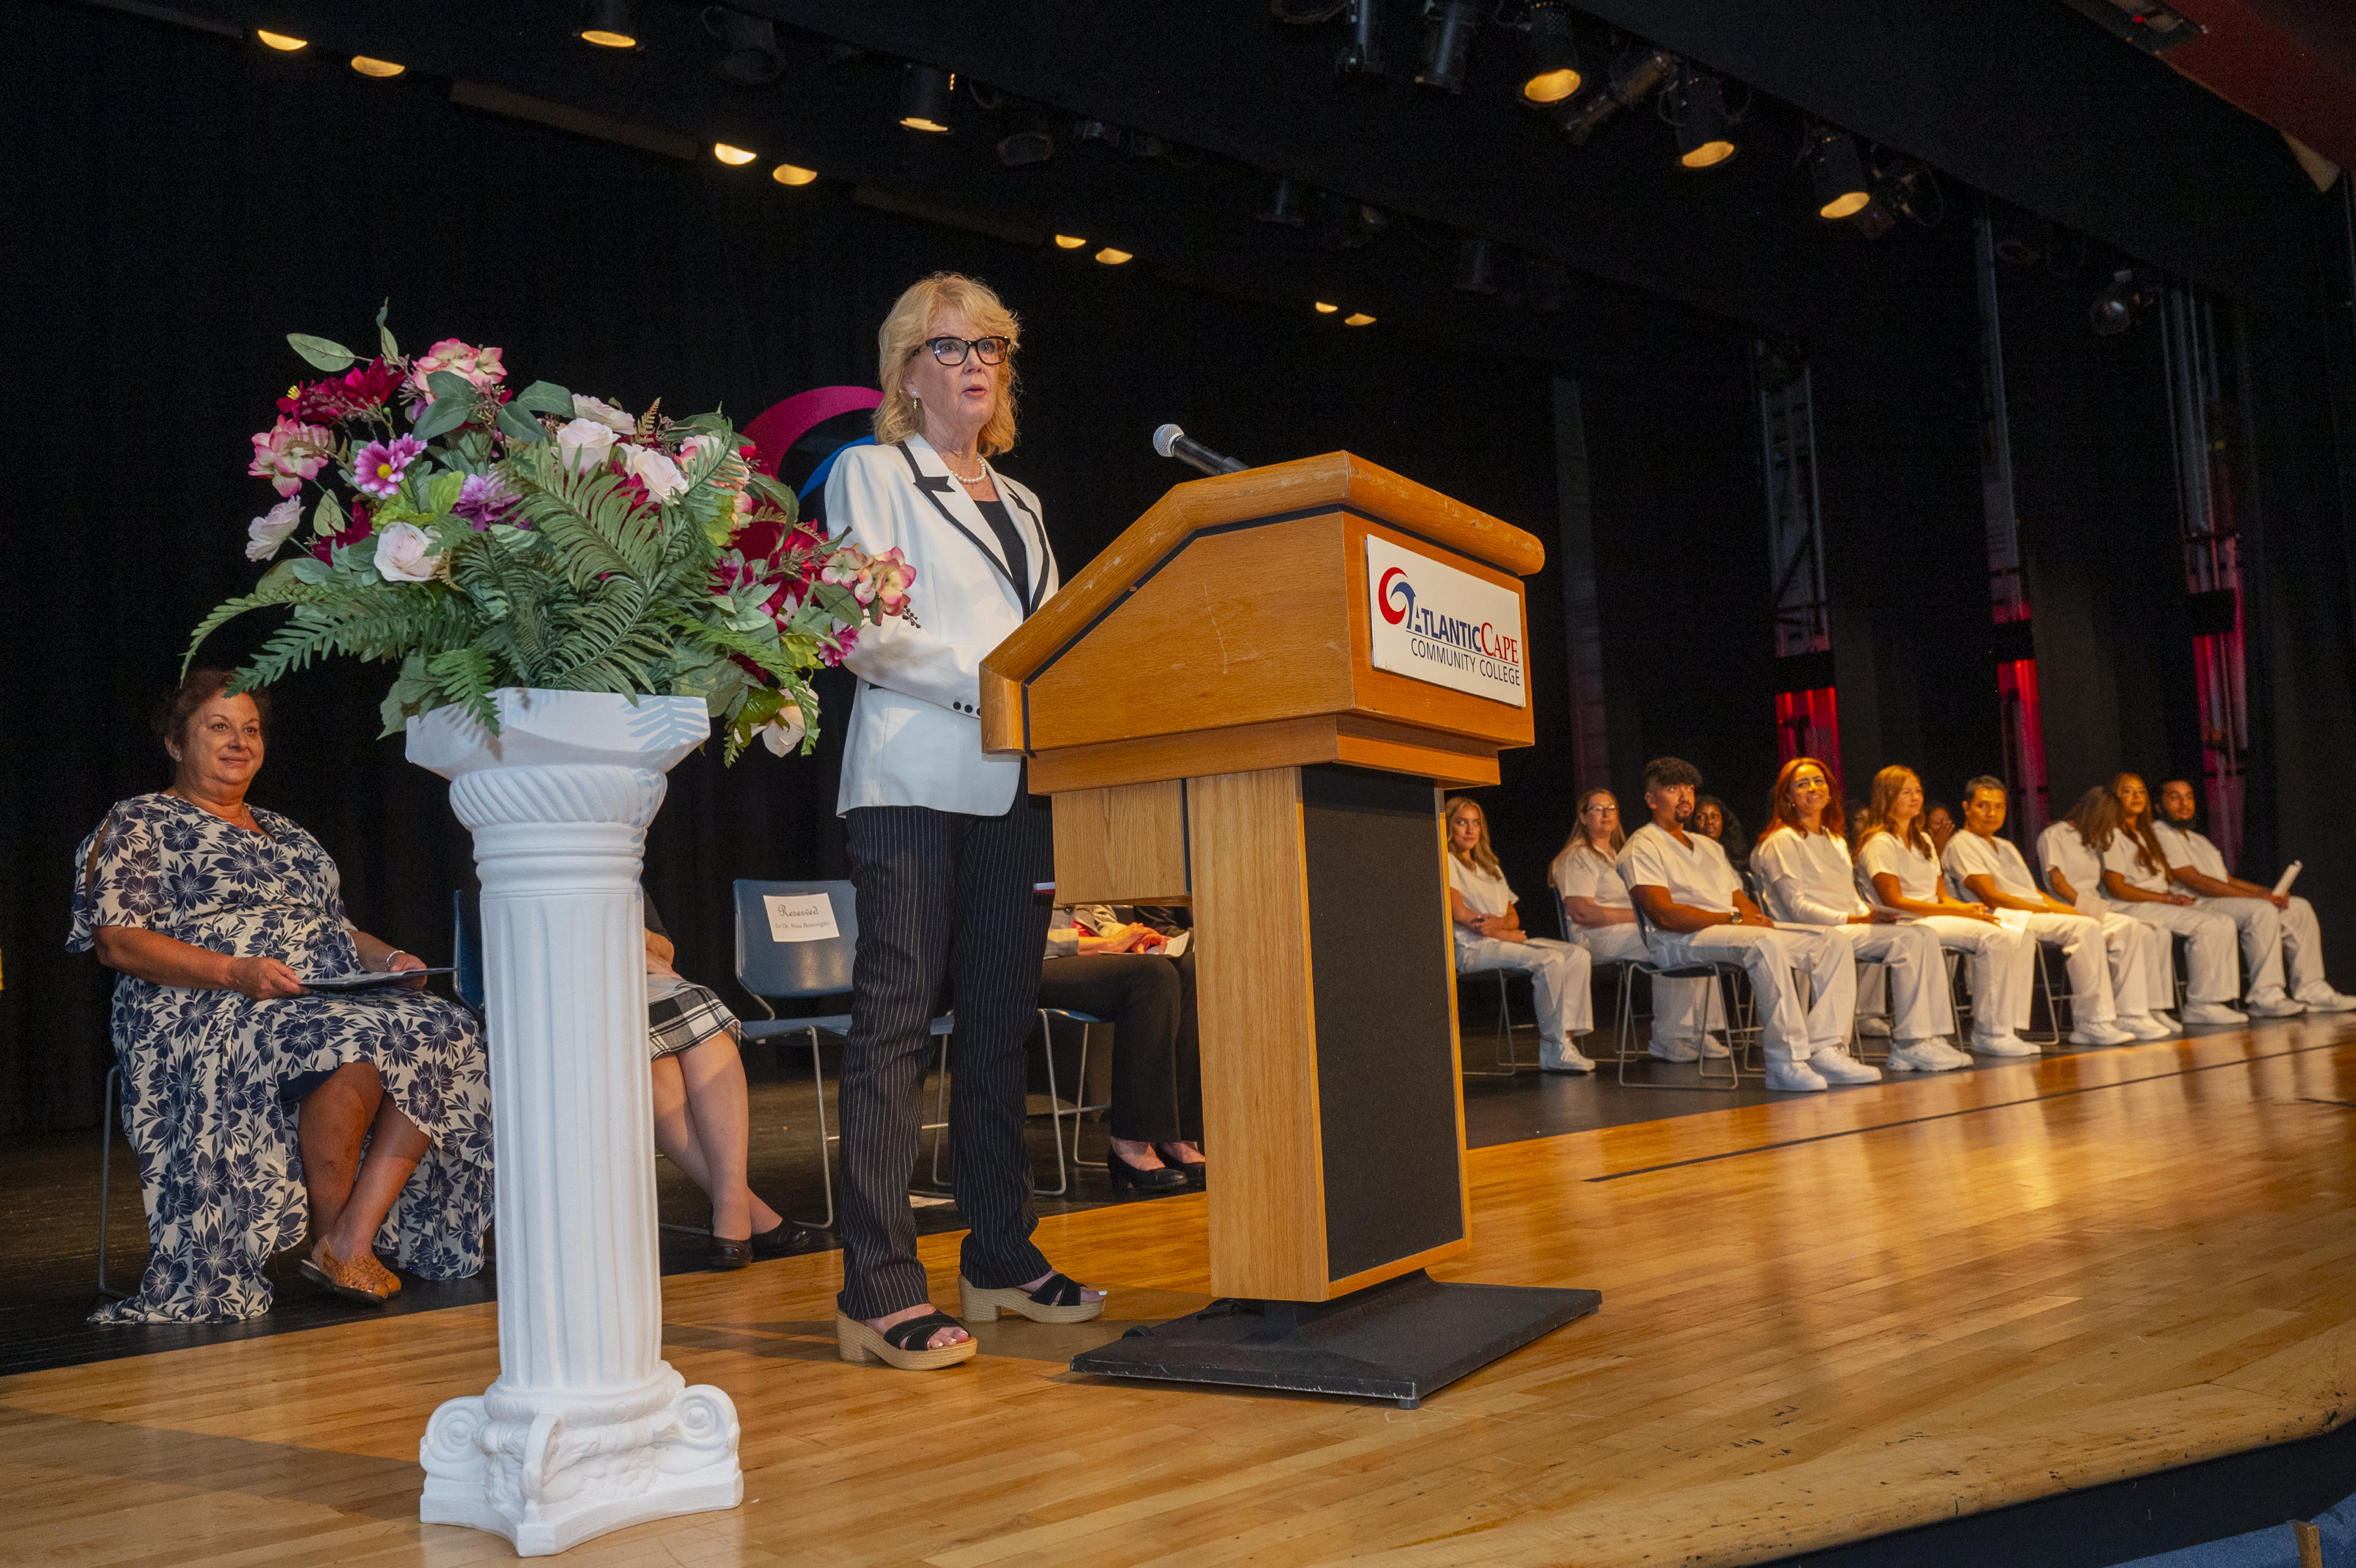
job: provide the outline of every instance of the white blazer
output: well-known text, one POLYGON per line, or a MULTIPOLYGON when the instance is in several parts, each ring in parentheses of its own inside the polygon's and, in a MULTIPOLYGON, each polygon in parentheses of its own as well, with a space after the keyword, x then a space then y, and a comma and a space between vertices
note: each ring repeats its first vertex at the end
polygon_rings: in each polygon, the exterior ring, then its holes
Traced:
POLYGON ((896 618, 862 629, 845 663, 861 680, 847 734, 837 813, 873 806, 915 806, 975 815, 998 815, 1012 806, 1022 773, 1019 756, 984 754, 979 739, 979 674, 981 660, 1059 587, 1059 580, 1036 497, 993 468, 989 471, 1025 547, 1028 581, 1017 586, 991 527, 938 455, 920 435, 894 446, 853 446, 842 452, 827 481, 826 513, 830 528, 872 553, 897 547, 916 571, 911 595, 919 627, 896 618))

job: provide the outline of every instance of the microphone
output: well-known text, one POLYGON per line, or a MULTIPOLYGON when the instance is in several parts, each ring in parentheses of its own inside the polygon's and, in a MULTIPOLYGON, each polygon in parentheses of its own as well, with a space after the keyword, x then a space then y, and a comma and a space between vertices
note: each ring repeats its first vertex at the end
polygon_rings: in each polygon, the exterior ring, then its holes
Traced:
POLYGON ((1242 471, 1249 466, 1238 460, 1221 455, 1187 437, 1179 424, 1169 423, 1162 425, 1153 433, 1152 443, 1155 449, 1162 456, 1177 458, 1205 473, 1214 476, 1242 471))

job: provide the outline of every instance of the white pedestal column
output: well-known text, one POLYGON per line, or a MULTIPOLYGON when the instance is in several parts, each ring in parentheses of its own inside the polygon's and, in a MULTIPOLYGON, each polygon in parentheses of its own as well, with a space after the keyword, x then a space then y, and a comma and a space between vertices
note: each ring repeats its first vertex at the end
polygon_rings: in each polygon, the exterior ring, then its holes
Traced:
POLYGON ((690 1387, 662 1359, 640 875, 645 832, 667 791, 663 773, 710 733, 701 700, 534 691, 501 691, 498 736, 450 708, 411 721, 408 757, 452 780, 452 808, 473 832, 481 879, 489 1062, 494 1111, 500 1377, 482 1394, 443 1403, 422 1439, 422 1521, 468 1525, 507 1536, 521 1556, 549 1554, 623 1525, 741 1503, 737 1421, 731 1399, 714 1386, 690 1387))

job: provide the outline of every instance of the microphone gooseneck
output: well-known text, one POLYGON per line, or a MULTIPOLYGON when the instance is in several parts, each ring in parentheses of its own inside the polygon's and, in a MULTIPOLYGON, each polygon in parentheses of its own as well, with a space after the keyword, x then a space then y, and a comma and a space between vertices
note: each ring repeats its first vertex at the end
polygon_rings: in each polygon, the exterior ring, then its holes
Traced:
POLYGON ((1174 423, 1167 423, 1157 428, 1152 438, 1153 446, 1160 455, 1179 459, 1206 474, 1214 476, 1242 471, 1249 466, 1241 461, 1217 453, 1186 436, 1182 428, 1174 423))

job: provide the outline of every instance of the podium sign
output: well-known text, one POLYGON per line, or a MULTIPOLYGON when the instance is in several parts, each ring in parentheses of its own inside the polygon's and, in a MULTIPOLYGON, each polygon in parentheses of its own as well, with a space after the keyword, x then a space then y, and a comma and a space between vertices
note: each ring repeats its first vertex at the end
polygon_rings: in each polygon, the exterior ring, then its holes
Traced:
POLYGON ((1370 662, 1374 667, 1519 707, 1528 705, 1521 596, 1379 535, 1370 534, 1364 543, 1370 596, 1370 662))

